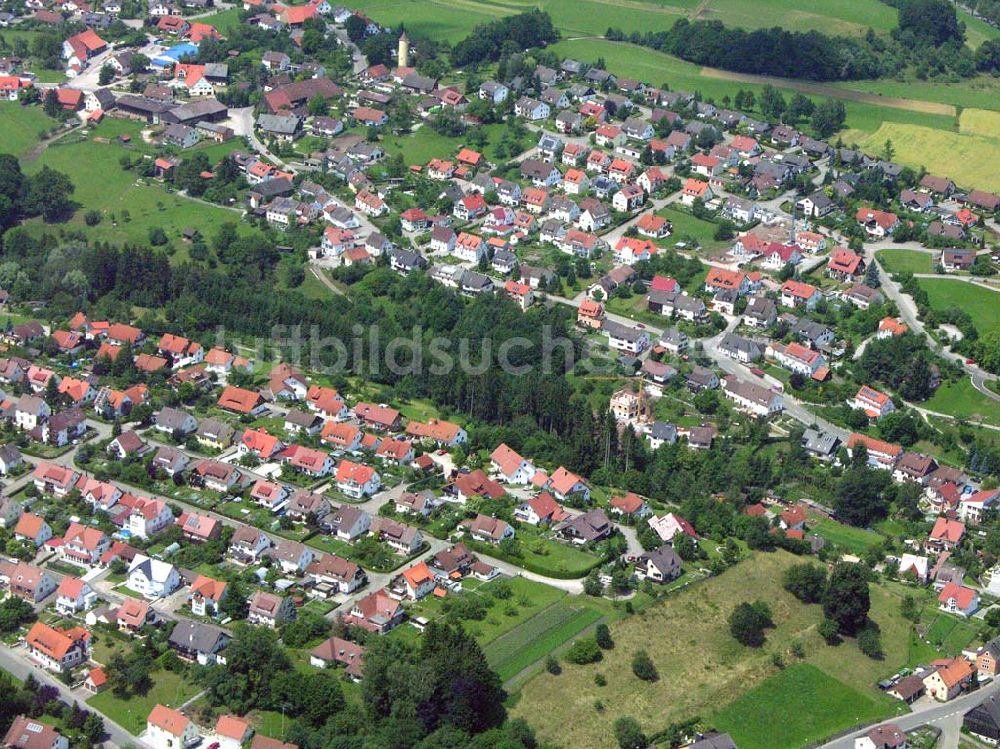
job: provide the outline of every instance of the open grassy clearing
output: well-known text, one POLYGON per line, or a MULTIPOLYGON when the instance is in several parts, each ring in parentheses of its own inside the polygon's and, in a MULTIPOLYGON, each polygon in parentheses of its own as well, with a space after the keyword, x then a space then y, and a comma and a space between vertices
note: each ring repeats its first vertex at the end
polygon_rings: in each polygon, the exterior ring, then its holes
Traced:
POLYGON ((973 323, 981 335, 1000 326, 1000 293, 967 282, 943 278, 941 279, 918 279, 918 283, 928 294, 933 309, 942 311, 953 307, 964 309, 971 316, 973 323))
MULTIPOLYGON (((47 165, 68 175, 76 187, 73 199, 82 207, 68 223, 68 227, 84 231, 90 239, 120 244, 127 242, 147 243, 150 228, 161 226, 171 241, 178 245, 181 232, 184 228, 193 227, 209 238, 215 235, 223 222, 240 220, 242 213, 196 202, 169 192, 158 183, 145 184, 135 171, 124 171, 118 161, 127 151, 116 143, 98 143, 92 137, 85 139, 73 134, 47 147, 38 159, 25 165, 25 171, 32 173, 47 165), (89 210, 98 210, 102 215, 101 223, 94 227, 87 227, 83 215, 89 210), (124 221, 122 210, 128 210, 129 220, 124 221)), ((47 226, 36 218, 26 224, 41 233, 47 226)), ((243 225, 244 232, 252 230, 243 225)))
MULTIPOLYGON (((565 665, 560 677, 543 672, 525 684, 513 714, 529 721, 543 739, 573 746, 612 746, 612 726, 617 716, 633 715, 647 731, 655 731, 676 720, 704 713, 706 704, 724 708, 776 673, 770 655, 777 651, 792 661, 789 651, 793 642, 802 642, 806 653, 805 661, 858 694, 846 704, 866 705, 873 703, 868 716, 892 715, 899 705, 875 691, 874 682, 910 661, 910 625, 899 615, 900 591, 872 586, 872 617, 882 629, 885 660, 872 662, 850 641, 833 648, 824 644, 816 631, 821 618, 820 607, 803 605, 780 587, 783 570, 800 560, 784 552, 757 555, 720 576, 698 583, 637 615, 612 624, 615 649, 605 652, 603 662, 585 666, 565 665), (773 609, 776 628, 768 633, 768 643, 759 650, 744 648, 731 638, 725 619, 738 602, 765 599, 773 609), (642 682, 631 672, 631 657, 640 647, 647 650, 659 671, 660 679, 653 683, 642 682), (607 678, 607 687, 597 687, 592 680, 598 672, 607 678), (604 711, 594 710, 595 700, 603 701, 604 711)), ((845 727, 843 707, 834 704, 828 711, 821 702, 815 707, 815 719, 832 728, 845 727)))
POLYGON ((453 44, 466 37, 473 28, 501 16, 515 14, 517 10, 483 7, 478 7, 478 3, 454 2, 434 0, 353 0, 345 4, 350 8, 363 11, 383 24, 393 26, 404 24, 407 28, 436 40, 443 40, 453 44))
POLYGON ((216 28, 221 34, 226 35, 240 25, 239 11, 239 7, 233 7, 210 16, 200 19, 201 22, 206 23, 216 28))
POLYGON ((147 716, 157 703, 170 707, 178 707, 199 692, 197 686, 185 680, 182 675, 160 669, 152 675, 154 685, 147 694, 122 700, 114 696, 110 689, 96 695, 87 700, 87 704, 103 713, 131 733, 137 735, 145 730, 147 716))
POLYGON ((445 616, 451 602, 466 597, 480 598, 488 607, 484 618, 480 620, 462 619, 462 625, 480 644, 485 646, 537 617, 540 613, 560 604, 567 595, 565 591, 521 577, 513 577, 502 582, 498 580, 483 584, 473 580, 463 584, 463 593, 448 593, 445 598, 430 596, 406 608, 410 617, 422 617, 432 620, 445 616), (503 584, 508 586, 511 593, 510 597, 505 599, 497 598, 492 594, 503 584))
POLYGON ((860 528, 849 526, 828 518, 823 518, 815 522, 810 522, 810 529, 827 541, 856 554, 860 554, 869 548, 878 545, 882 540, 882 535, 860 528))
POLYGON ((933 273, 933 255, 917 250, 910 250, 899 248, 888 248, 876 251, 876 257, 885 270, 891 273, 933 273))
POLYGON ((0 153, 8 153, 16 155, 22 155, 30 150, 39 140, 39 134, 50 129, 56 125, 56 121, 48 117, 40 106, 25 106, 12 102, 1 102, 0 107, 0 120, 3 126, 0 138, 0 153))
POLYGON ((929 410, 953 416, 957 418, 1000 426, 1000 403, 989 398, 975 389, 970 380, 964 379, 958 382, 947 382, 941 385, 930 399, 919 405, 929 410))
POLYGON ((992 191, 1000 190, 1000 175, 994 165, 1000 161, 1000 137, 990 137, 966 133, 950 132, 921 126, 887 122, 882 124, 875 132, 867 134, 853 130, 843 134, 844 143, 855 143, 867 152, 878 153, 887 140, 891 140, 895 150, 895 161, 916 168, 923 166, 931 173, 947 175, 960 185, 992 191))
POLYGON ((730 733, 739 746, 746 749, 771 749, 800 747, 822 739, 842 728, 860 722, 875 721, 886 715, 885 703, 840 682, 809 663, 797 663, 770 678, 716 715, 715 724, 719 729, 730 733), (794 704, 795 710, 787 709, 794 704))
POLYGON ((703 251, 710 252, 726 248, 732 240, 716 240, 713 235, 717 228, 717 224, 701 219, 686 211, 671 205, 659 211, 658 215, 665 217, 672 223, 672 234, 664 240, 656 242, 662 246, 674 247, 677 242, 693 240, 697 241, 703 251))
POLYGON ((583 577, 602 560, 596 555, 562 542, 530 534, 529 529, 523 528, 518 533, 518 545, 519 553, 515 556, 506 557, 499 548, 469 540, 465 541, 470 549, 508 561, 535 573, 558 578, 569 579, 583 577))
MULTIPOLYGON (((463 136, 454 137, 440 134, 425 125, 412 133, 400 136, 388 135, 380 144, 388 154, 402 153, 407 165, 423 165, 434 158, 447 158, 454 159, 467 138, 463 136)), ((495 124, 481 127, 489 139, 485 152, 488 159, 495 159, 495 147, 505 126, 495 124)))

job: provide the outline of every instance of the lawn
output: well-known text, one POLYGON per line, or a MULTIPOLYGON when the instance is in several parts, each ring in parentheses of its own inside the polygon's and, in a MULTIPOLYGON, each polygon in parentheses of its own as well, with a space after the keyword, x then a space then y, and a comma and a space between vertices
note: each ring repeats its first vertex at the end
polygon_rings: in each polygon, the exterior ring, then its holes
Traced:
POLYGON ((930 399, 920 405, 924 408, 961 419, 1000 426, 1000 404, 976 390, 968 379, 963 379, 957 382, 945 382, 938 388, 930 399))
POLYGON ((552 605, 532 618, 498 638, 484 648, 484 652, 490 665, 505 682, 522 671, 546 656, 601 618, 601 614, 593 609, 575 606, 564 601, 552 605))
POLYGON ((947 175, 962 187, 972 187, 991 191, 1000 190, 1000 176, 994 166, 1000 159, 1000 137, 958 132, 950 132, 917 125, 894 122, 884 122, 874 133, 862 134, 851 130, 842 136, 846 143, 855 143, 861 148, 870 152, 878 152, 889 139, 895 148, 895 161, 916 168, 925 167, 929 172, 947 175))
POLYGON ((722 249, 731 244, 731 240, 714 240, 714 233, 718 227, 716 223, 695 217, 692 213, 671 205, 658 212, 659 215, 668 219, 672 225, 672 234, 659 244, 669 247, 674 247, 677 242, 689 242, 693 240, 699 244, 702 250, 711 251, 722 249))
POLYGON ((887 704, 875 694, 865 694, 844 684, 809 663, 797 663, 776 674, 715 715, 714 724, 718 730, 728 732, 741 749, 775 749, 801 747, 823 739, 845 727, 859 723, 875 721, 887 715, 887 704))
POLYGON ((958 656, 976 637, 976 630, 973 625, 954 616, 938 613, 926 634, 926 640, 946 653, 952 656, 958 656))
POLYGON ((468 596, 481 597, 488 606, 485 618, 478 620, 464 619, 461 624, 481 645, 485 646, 520 629, 527 622, 533 621, 542 613, 562 603, 567 594, 559 589, 521 577, 503 578, 482 584, 466 580, 461 593, 449 593, 445 598, 429 597, 407 608, 411 617, 421 616, 432 620, 444 614, 449 599, 456 600, 468 596), (502 585, 508 587, 511 593, 510 598, 500 599, 491 594, 502 585))
MULTIPOLYGON (((388 154, 402 153, 407 165, 423 165, 434 158, 454 158, 467 140, 467 136, 448 136, 438 133, 428 126, 424 125, 414 132, 400 136, 389 135, 380 143, 388 154)), ((483 151, 489 160, 497 160, 495 147, 505 126, 497 124, 481 126, 479 129, 485 132, 489 142, 483 151)), ((527 146, 534 145, 533 137, 522 144, 527 146)))
MULTIPOLYGON (((118 162, 127 149, 115 142, 105 143, 70 135, 48 147, 38 159, 26 165, 25 169, 29 174, 47 165, 67 174, 75 185, 74 201, 83 206, 67 224, 67 228, 84 231, 90 239, 115 243, 132 242, 147 243, 150 229, 158 226, 163 228, 170 240, 177 242, 184 227, 194 227, 210 240, 223 222, 241 220, 241 213, 194 202, 167 191, 165 187, 152 182, 148 185, 133 171, 125 172, 118 162), (103 220, 96 227, 86 227, 83 215, 90 209, 100 211, 103 220), (125 222, 121 212, 126 208, 130 219, 125 222)), ((38 231, 47 226, 37 219, 28 223, 38 231)), ((96 137, 104 138, 102 129, 98 127, 96 137)), ((252 231, 244 224, 243 231, 252 231)))
POLYGON ((225 35, 237 28, 240 24, 239 11, 239 7, 233 7, 207 17, 198 20, 202 22, 211 25, 217 29, 221 34, 225 35))
POLYGON ((882 536, 862 528, 855 528, 824 517, 816 523, 810 522, 809 527, 819 536, 855 554, 859 554, 870 547, 876 546, 882 542, 882 536))
POLYGON ((891 273, 933 273, 933 256, 929 253, 917 250, 912 250, 897 248, 889 248, 876 251, 876 256, 879 262, 885 270, 891 273))
POLYGON ((1000 293, 966 282, 943 278, 941 279, 919 279, 918 283, 928 294, 931 307, 936 310, 943 311, 953 307, 961 308, 967 311, 980 335, 1000 327, 1000 293))
MULTIPOLYGON (((512 714, 530 722, 543 741, 558 742, 565 746, 612 746, 612 724, 621 715, 633 715, 649 733, 696 714, 706 717, 706 704, 725 708, 778 672, 770 657, 775 651, 794 663, 790 650, 794 642, 801 642, 805 651, 804 661, 879 705, 879 715, 891 715, 896 705, 880 698, 873 684, 908 662, 910 656, 909 625, 899 614, 901 593, 878 586, 871 586, 872 617, 882 629, 885 660, 876 662, 863 655, 852 641, 828 647, 816 631, 822 615, 820 607, 801 604, 781 587, 783 570, 801 560, 784 552, 769 554, 759 553, 719 576, 703 581, 646 608, 640 616, 631 616, 611 624, 615 648, 604 653, 603 662, 585 666, 563 665, 563 674, 555 676, 543 671, 525 684, 512 714), (777 627, 768 633, 766 646, 757 650, 741 647, 730 635, 725 619, 738 602, 765 599, 772 608, 777 627), (646 649, 660 673, 658 682, 642 682, 631 672, 631 658, 639 648, 646 649), (593 682, 595 674, 603 673, 608 685, 600 688, 593 682), (603 702, 604 710, 594 710, 595 700, 603 702)), ((832 730, 853 724, 835 704, 829 710, 818 704, 815 719, 832 730)))
POLYGON ((56 121, 46 115, 41 106, 22 106, 18 103, 2 102, 0 106, 0 119, 3 123, 3 136, 0 140, 0 153, 9 153, 17 155, 21 155, 30 150, 39 140, 39 134, 47 131, 56 125, 56 121))
POLYGON ((146 694, 141 696, 133 696, 124 700, 115 697, 110 689, 100 693, 87 700, 87 704, 103 713, 131 733, 137 735, 145 730, 147 716, 157 703, 170 707, 178 707, 199 692, 199 687, 185 680, 182 675, 161 669, 153 674, 154 687, 146 694))
POLYGON ((466 544, 472 549, 486 555, 509 561, 537 574, 558 578, 569 579, 582 577, 602 560, 594 554, 558 541, 531 536, 526 528, 522 528, 518 535, 518 545, 519 553, 515 556, 506 556, 496 547, 466 539, 466 544))

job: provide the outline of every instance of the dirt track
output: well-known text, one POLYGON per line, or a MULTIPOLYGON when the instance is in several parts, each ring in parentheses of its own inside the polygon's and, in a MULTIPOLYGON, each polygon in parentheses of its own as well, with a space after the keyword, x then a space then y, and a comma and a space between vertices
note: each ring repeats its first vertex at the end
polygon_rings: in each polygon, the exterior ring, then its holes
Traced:
POLYGON ((943 115, 953 117, 957 116, 957 109, 951 105, 925 101, 888 97, 860 91, 845 89, 830 85, 783 78, 732 72, 708 67, 701 67, 700 76, 742 83, 762 85, 770 84, 777 87, 793 90, 801 93, 827 97, 930 114, 943 115))

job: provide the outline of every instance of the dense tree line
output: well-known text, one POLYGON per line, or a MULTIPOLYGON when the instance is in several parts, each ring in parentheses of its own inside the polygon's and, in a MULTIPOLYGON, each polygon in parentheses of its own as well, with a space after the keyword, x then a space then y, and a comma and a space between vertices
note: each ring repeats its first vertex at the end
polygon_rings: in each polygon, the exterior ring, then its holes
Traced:
POLYGON ((878 56, 863 40, 825 35, 819 32, 792 32, 778 27, 750 31, 739 28, 728 28, 720 21, 691 21, 680 18, 670 30, 629 35, 614 29, 608 29, 607 36, 612 39, 626 39, 676 56, 688 61, 739 72, 816 80, 847 80, 878 77, 884 73, 878 56))
POLYGON ((933 393, 929 353, 923 338, 910 332, 902 336, 870 341, 855 366, 855 374, 861 382, 873 383, 882 382, 898 392, 905 400, 919 402, 928 399, 933 393))
POLYGON ((618 29, 609 29, 606 34, 608 39, 628 41, 669 53, 694 63, 740 72, 820 81, 869 79, 899 74, 911 68, 919 79, 950 72, 964 77, 974 75, 977 66, 982 70, 995 69, 1000 62, 1000 45, 988 42, 977 57, 964 44, 965 27, 958 20, 953 5, 946 0, 893 0, 888 3, 899 8, 899 23, 889 36, 877 35, 870 29, 864 36, 854 37, 830 35, 819 31, 795 32, 778 27, 752 30, 726 27, 721 21, 694 21, 679 19, 670 30, 626 33, 618 29))
POLYGON ((73 211, 74 205, 70 198, 75 188, 67 176, 46 166, 34 175, 24 175, 15 156, 8 154, 0 154, 0 233, 24 219, 39 216, 50 222, 61 220, 73 211))
MULTIPOLYGON (((337 673, 324 671, 304 674, 295 670, 275 631, 239 625, 227 650, 227 663, 199 670, 212 705, 242 714, 251 709, 283 710, 290 722, 284 739, 305 749, 359 749, 363 747, 438 749, 535 749, 537 744, 531 731, 522 721, 508 721, 503 702, 505 695, 499 678, 489 667, 478 643, 459 626, 432 622, 417 647, 385 638, 367 638, 361 706, 346 703, 337 673)), ((332 623, 319 617, 319 625, 329 630, 332 623)))
POLYGON ((543 47, 558 40, 559 36, 548 13, 535 8, 527 12, 500 19, 476 27, 470 35, 455 45, 451 52, 452 63, 457 67, 497 61, 502 57, 534 47, 543 47))

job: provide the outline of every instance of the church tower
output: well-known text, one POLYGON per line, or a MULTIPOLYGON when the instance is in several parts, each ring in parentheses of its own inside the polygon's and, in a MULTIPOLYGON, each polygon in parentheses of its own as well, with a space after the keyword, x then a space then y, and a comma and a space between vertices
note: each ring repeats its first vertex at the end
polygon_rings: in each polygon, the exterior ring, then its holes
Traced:
POLYGON ((398 41, 398 54, 397 58, 399 67, 409 67, 409 40, 404 30, 398 41))

